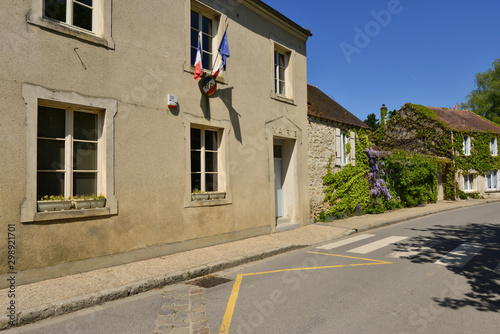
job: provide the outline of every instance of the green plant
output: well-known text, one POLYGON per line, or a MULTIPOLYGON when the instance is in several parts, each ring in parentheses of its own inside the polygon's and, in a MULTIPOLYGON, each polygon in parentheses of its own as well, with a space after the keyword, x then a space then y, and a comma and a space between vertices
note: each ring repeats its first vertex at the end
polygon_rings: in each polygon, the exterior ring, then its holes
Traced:
POLYGON ((202 193, 201 190, 200 190, 196 188, 192 190, 193 195, 194 194, 197 194, 202 193))
POLYGON ((39 199, 42 201, 60 201, 69 200, 64 197, 65 196, 59 195, 46 195, 42 197, 39 199))
POLYGON ((97 200, 106 199, 105 195, 101 194, 99 195, 91 194, 89 195, 76 195, 71 198, 74 200, 97 200))

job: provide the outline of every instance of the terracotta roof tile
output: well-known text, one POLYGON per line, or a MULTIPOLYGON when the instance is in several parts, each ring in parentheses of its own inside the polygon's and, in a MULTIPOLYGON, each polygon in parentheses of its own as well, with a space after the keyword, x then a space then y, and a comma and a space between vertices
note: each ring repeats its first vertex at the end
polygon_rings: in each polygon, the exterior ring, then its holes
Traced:
POLYGON ((442 121, 447 124, 452 128, 456 130, 463 130, 477 132, 485 132, 489 131, 500 134, 500 126, 497 125, 487 120, 468 110, 463 110, 442 108, 432 107, 427 107, 435 112, 442 121))
POLYGON ((369 129, 369 126, 363 122, 315 86, 308 84, 308 116, 313 116, 324 119, 335 121, 337 122, 364 128, 369 129))

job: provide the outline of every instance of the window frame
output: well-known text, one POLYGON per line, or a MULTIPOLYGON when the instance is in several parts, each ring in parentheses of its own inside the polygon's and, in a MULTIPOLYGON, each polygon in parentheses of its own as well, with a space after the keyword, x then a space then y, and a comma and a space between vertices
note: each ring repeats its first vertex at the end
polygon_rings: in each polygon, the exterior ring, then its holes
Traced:
MULTIPOLYGON (((69 36, 111 49, 115 49, 115 44, 113 39, 111 30, 112 26, 111 17, 111 13, 112 9, 111 0, 93 0, 92 31, 70 24, 65 21, 61 21, 47 17, 44 13, 44 8, 45 0, 32 0, 32 4, 30 13, 27 17, 27 22, 33 25, 69 36)), ((67 16, 68 18, 71 12, 68 9, 67 16)), ((74 0, 67 0, 67 2, 72 1, 72 5, 74 0)))
MULTIPOLYGON (((91 195, 89 194, 78 194, 74 192, 74 173, 96 173, 96 190, 95 195, 103 194, 103 174, 102 170, 103 164, 101 151, 103 146, 102 142, 103 128, 104 122, 103 120, 105 111, 97 108, 84 107, 76 105, 45 100, 39 100, 38 107, 45 107, 65 110, 65 137, 56 139, 58 141, 64 141, 64 158, 64 169, 55 171, 60 173, 64 173, 64 190, 62 194, 44 194, 47 195, 61 195, 67 198, 79 195, 91 195), (76 139, 74 134, 74 118, 76 112, 88 113, 97 115, 97 140, 88 140, 76 139), (85 143, 83 142, 96 144, 97 148, 96 157, 96 170, 76 170, 74 167, 74 155, 75 143, 85 143)), ((40 170, 37 163, 37 177, 39 172, 55 172, 50 170, 40 170)), ((54 139, 41 137, 37 136, 37 141, 40 139, 54 139)), ((39 153, 37 144, 37 158, 39 153)))
POLYGON ((474 180, 475 180, 474 174, 463 174, 463 186, 464 192, 473 192, 475 188, 474 186, 475 184, 474 180))
POLYGON ((21 208, 21 223, 51 221, 65 219, 73 219, 114 215, 118 213, 118 205, 114 190, 114 118, 117 112, 118 102, 113 99, 89 97, 75 92, 70 92, 51 90, 43 87, 30 84, 22 84, 22 95, 26 105, 26 159, 25 198, 21 208), (106 197, 106 204, 104 208, 47 212, 37 212, 37 146, 38 108, 40 100, 44 103, 56 103, 78 106, 84 109, 103 110, 103 123, 100 141, 101 145, 100 153, 102 162, 101 191, 106 197))
MULTIPOLYGON (((193 47, 196 51, 197 47, 197 39, 196 42, 196 47, 192 46, 193 41, 192 40, 192 31, 197 29, 194 29, 191 20, 192 16, 191 13, 194 12, 199 15, 198 20, 199 20, 198 24, 200 29, 197 30, 198 32, 202 31, 202 36, 207 35, 211 40, 211 52, 204 50, 203 41, 203 36, 202 39, 202 70, 206 73, 210 73, 212 70, 214 65, 214 61, 218 46, 214 42, 217 38, 219 18, 215 15, 214 15, 202 10, 198 7, 192 6, 190 10, 190 45, 190 64, 193 70, 195 66, 194 62, 197 57, 192 58, 193 47), (212 28, 212 36, 207 33, 203 32, 203 17, 211 20, 212 28), (203 54, 208 54, 211 56, 211 60, 209 64, 205 64, 203 60, 203 54)), ((195 35, 198 36, 198 33, 195 35)))
POLYGON ((471 154, 471 137, 467 135, 464 135, 463 140, 463 154, 466 156, 470 156, 471 154))
MULTIPOLYGON (((191 162, 191 169, 190 167, 191 176, 194 174, 200 174, 200 187, 199 191, 204 192, 224 192, 224 190, 220 188, 221 180, 220 170, 221 162, 220 156, 221 142, 223 133, 221 129, 211 127, 195 125, 193 124, 190 130, 196 129, 200 130, 200 136, 201 146, 199 150, 191 147, 190 148, 191 153, 196 152, 200 152, 200 171, 193 172, 192 155, 190 156, 191 162), (217 172, 206 172, 206 159, 207 153, 217 152, 217 172), (217 133, 217 140, 216 144, 217 150, 207 150, 206 145, 206 131, 209 131, 217 133), (217 175, 217 190, 207 190, 206 179, 207 174, 217 175)), ((191 189, 193 192, 193 185, 191 180, 191 189)), ((190 142, 192 142, 192 135, 190 138, 190 142)))
POLYGON ((488 172, 485 174, 485 190, 487 191, 491 191, 500 190, 500 171, 497 170, 493 170, 488 172), (488 178, 489 178, 491 186, 488 185, 488 178), (493 184, 494 182, 495 186, 493 188, 493 184), (491 176, 495 175, 494 176, 494 177, 491 176))
POLYGON ((490 152, 491 156, 497 156, 498 154, 498 148, 497 141, 497 137, 494 137, 490 139, 490 152))
POLYGON ((348 160, 347 145, 349 142, 350 137, 348 137, 345 131, 341 131, 340 137, 341 141, 341 146, 340 144, 341 150, 341 166, 346 166, 344 165, 348 164, 348 160))

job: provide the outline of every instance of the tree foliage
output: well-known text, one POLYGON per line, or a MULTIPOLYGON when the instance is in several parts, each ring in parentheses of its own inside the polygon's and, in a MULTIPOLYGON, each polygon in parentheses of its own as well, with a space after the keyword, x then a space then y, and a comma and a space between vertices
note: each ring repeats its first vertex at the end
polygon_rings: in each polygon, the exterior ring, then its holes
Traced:
POLYGON ((372 114, 368 114, 367 117, 364 121, 364 123, 368 125, 372 130, 375 130, 380 127, 380 125, 379 121, 376 117, 375 113, 370 113, 372 114))
POLYGON ((467 95, 466 102, 459 105, 463 109, 468 109, 481 116, 500 124, 500 58, 494 61, 491 68, 484 72, 477 73, 475 80, 476 89, 467 95))

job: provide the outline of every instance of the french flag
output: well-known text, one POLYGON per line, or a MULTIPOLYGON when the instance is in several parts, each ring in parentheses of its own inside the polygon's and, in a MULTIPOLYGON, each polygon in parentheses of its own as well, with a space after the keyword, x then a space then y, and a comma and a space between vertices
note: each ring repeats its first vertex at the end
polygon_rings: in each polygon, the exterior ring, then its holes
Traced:
POLYGON ((213 73, 214 80, 221 73, 226 70, 226 58, 230 57, 228 42, 227 35, 227 27, 224 33, 223 37, 219 46, 218 51, 221 56, 221 58, 216 68, 217 68, 214 74, 213 73))
POLYGON ((200 78, 203 72, 202 68, 202 64, 201 45, 201 32, 199 32, 198 39, 198 44, 196 56, 195 61, 195 68, 194 79, 196 80, 200 78))

